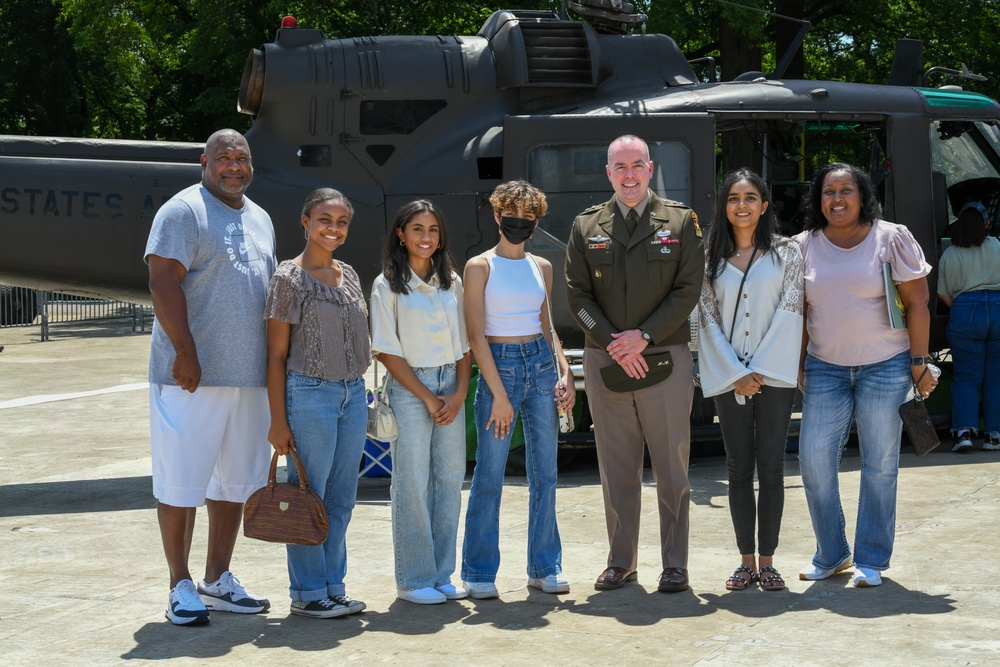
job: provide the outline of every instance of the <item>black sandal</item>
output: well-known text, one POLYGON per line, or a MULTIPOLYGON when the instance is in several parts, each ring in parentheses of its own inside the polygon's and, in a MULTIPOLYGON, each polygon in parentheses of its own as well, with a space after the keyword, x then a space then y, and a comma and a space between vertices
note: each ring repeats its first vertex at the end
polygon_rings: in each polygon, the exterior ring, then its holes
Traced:
POLYGON ((759 574, 768 574, 768 576, 760 578, 761 588, 766 591, 780 591, 786 588, 785 582, 778 571, 774 567, 769 566, 765 567, 760 567, 759 574))
POLYGON ((727 590, 735 591, 736 590, 743 590, 747 588, 757 580, 757 574, 751 569, 745 565, 741 565, 734 571, 733 575, 726 580, 725 585, 727 590), (749 575, 749 579, 740 576, 741 572, 749 575))

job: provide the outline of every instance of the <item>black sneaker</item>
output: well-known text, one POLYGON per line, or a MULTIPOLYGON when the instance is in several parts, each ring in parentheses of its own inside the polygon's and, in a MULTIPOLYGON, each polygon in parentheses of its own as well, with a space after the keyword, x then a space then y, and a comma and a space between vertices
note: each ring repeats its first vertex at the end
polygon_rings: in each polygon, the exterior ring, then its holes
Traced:
POLYGON ((335 595, 329 597, 338 604, 346 606, 351 614, 357 613, 362 611, 367 608, 365 603, 351 598, 343 594, 335 595))
POLYGON ((962 430, 955 433, 954 443, 951 449, 952 452, 967 453, 971 451, 973 446, 971 439, 971 435, 969 430, 962 430))
POLYGON ((982 449, 988 451, 993 451, 1000 450, 1000 433, 996 432, 991 432, 985 436, 982 449))
POLYGON ((290 607, 290 613, 317 618, 329 618, 347 615, 353 613, 348 606, 328 597, 320 600, 308 601, 292 601, 290 607))

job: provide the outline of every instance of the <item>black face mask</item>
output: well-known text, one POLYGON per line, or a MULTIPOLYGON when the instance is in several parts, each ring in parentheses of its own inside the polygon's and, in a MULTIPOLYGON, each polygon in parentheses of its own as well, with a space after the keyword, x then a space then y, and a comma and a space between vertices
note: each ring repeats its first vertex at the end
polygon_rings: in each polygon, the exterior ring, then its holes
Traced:
POLYGON ((500 229, 502 234, 507 241, 515 245, 525 243, 532 235, 537 221, 524 218, 501 216, 500 221, 500 229))

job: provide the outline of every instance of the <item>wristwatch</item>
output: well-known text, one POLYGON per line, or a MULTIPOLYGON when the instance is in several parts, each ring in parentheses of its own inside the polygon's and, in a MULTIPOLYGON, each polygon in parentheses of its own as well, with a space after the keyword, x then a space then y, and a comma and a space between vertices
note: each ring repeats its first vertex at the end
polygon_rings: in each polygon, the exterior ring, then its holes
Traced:
POLYGON ((643 339, 650 345, 652 345, 652 339, 650 335, 644 330, 643 329, 639 329, 640 332, 643 339))
POLYGON ((926 356, 912 356, 911 359, 911 366, 924 366, 926 363, 926 356))

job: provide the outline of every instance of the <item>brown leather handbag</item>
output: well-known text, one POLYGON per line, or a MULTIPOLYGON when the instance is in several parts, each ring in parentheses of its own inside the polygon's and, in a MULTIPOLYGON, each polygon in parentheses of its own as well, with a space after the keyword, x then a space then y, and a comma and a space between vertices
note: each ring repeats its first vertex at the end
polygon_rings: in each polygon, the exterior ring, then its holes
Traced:
POLYGON ((301 462, 294 450, 290 450, 288 456, 295 464, 300 484, 276 483, 277 451, 272 456, 267 485, 254 492, 245 502, 243 524, 245 537, 266 541, 306 545, 320 545, 328 538, 329 524, 326 508, 320 496, 310 489, 307 475, 301 462))

